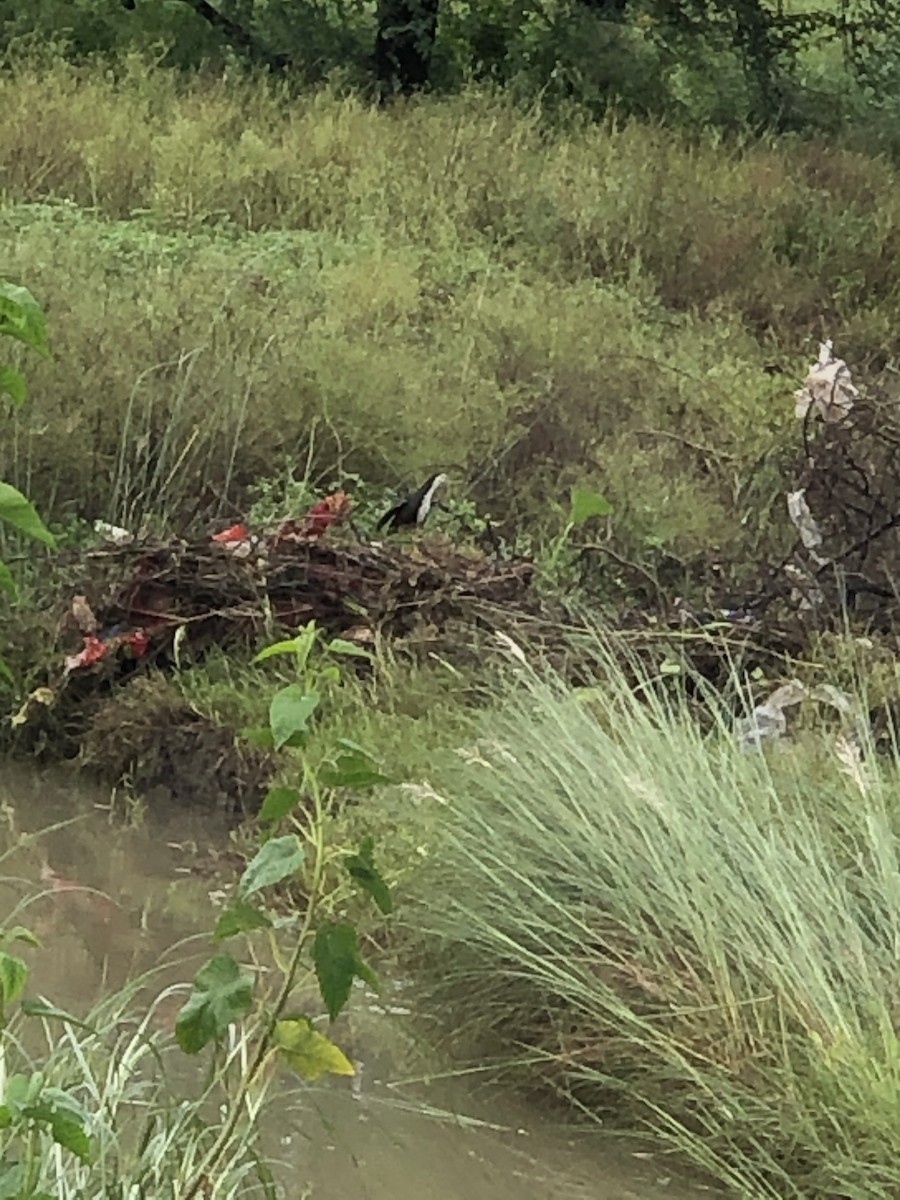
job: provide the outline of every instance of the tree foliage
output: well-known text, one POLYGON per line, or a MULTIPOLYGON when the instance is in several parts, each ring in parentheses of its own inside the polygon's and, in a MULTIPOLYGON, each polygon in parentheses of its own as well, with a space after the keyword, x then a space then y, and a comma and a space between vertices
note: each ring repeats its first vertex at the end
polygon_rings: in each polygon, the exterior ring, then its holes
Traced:
POLYGON ((847 0, 786 6, 773 0, 164 0, 0 0, 0 28, 6 47, 55 43, 72 57, 163 47, 163 63, 187 69, 241 62, 282 74, 298 85, 335 78, 385 99, 426 89, 450 90, 471 79, 511 86, 519 94, 574 101, 599 114, 613 104, 621 111, 656 114, 702 122, 760 127, 801 127, 819 124, 835 107, 828 96, 852 90, 855 98, 839 105, 882 111, 894 104, 900 75, 900 6, 892 0, 847 0))

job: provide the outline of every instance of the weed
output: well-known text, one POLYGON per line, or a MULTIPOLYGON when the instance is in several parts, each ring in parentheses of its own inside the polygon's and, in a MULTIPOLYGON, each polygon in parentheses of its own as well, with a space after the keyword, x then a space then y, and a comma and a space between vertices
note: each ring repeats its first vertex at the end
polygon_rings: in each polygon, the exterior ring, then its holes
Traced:
MULTIPOLYGON (((0 335, 48 357, 44 313, 27 288, 13 285, 0 278, 0 335)), ((55 540, 27 497, 8 482, 0 481, 0 545, 5 548, 8 532, 54 547, 55 540)), ((16 409, 25 403, 27 387, 24 375, 14 367, 0 363, 0 401, 9 400, 16 409)), ((0 557, 0 592, 5 593, 5 599, 16 598, 18 591, 15 578, 6 561, 0 557)), ((15 677, 5 656, 0 653, 0 676, 7 682, 13 682, 15 677)))
MULTIPOLYGON (((183 1101, 162 1072, 160 1051, 142 1021, 135 1036, 114 1038, 103 1072, 97 1072, 98 1030, 42 999, 22 997, 28 982, 28 965, 11 950, 17 942, 41 945, 30 929, 10 923, 0 931, 0 1184, 10 1195, 37 1200, 49 1194, 86 1195, 114 1195, 135 1189, 191 1200, 207 1194, 210 1178, 223 1195, 238 1195, 253 1172, 273 1195, 274 1178, 256 1150, 272 1077, 280 1063, 310 1082, 325 1074, 354 1075, 354 1065, 306 1014, 287 1010, 305 981, 314 976, 327 1017, 333 1023, 347 1005, 355 978, 378 990, 380 981, 362 956, 355 927, 347 919, 353 898, 372 901, 383 915, 392 913, 393 896, 375 864, 373 837, 364 837, 353 854, 326 843, 326 824, 338 797, 385 781, 369 753, 353 740, 337 737, 315 763, 304 755, 296 786, 270 788, 261 810, 262 835, 211 935, 216 951, 199 969, 174 1025, 176 1044, 190 1057, 214 1050, 202 1099, 183 1101), (30 1018, 62 1024, 64 1054, 52 1044, 31 1064, 16 1029, 30 1018), (256 969, 251 972, 223 943, 267 930, 274 971, 262 969, 252 944, 243 950, 256 969), (269 908, 272 887, 299 885, 303 904, 285 914, 269 908), (325 913, 326 879, 342 877, 341 904, 325 913), (150 1108, 146 1124, 136 1132, 132 1109, 150 1108), (204 1118, 212 1100, 220 1101, 220 1121, 204 1118), (60 1057, 69 1070, 63 1087, 54 1074, 60 1057), (283 943, 276 936, 276 927, 288 933, 283 943)), ((309 723, 325 693, 340 681, 339 661, 346 656, 367 657, 366 650, 334 638, 312 655, 320 631, 311 622, 291 640, 265 647, 255 661, 288 654, 293 659, 296 679, 272 694, 264 734, 275 748, 303 746, 309 723)), ((116 1025, 123 1021, 122 1001, 134 999, 134 986, 104 1002, 116 1025)))
POLYGON ((580 692, 517 662, 511 691, 472 750, 431 774, 441 798, 431 871, 410 886, 420 898, 411 920, 431 931, 434 993, 478 1048, 530 1080, 545 1079, 598 1121, 648 1128, 739 1194, 767 1197, 893 1196, 897 1189, 897 1068, 895 957, 900 918, 899 826, 892 775, 873 767, 868 752, 852 760, 845 740, 773 756, 741 753, 724 709, 708 736, 690 719, 676 682, 644 679, 639 699, 601 646, 596 687, 580 692))

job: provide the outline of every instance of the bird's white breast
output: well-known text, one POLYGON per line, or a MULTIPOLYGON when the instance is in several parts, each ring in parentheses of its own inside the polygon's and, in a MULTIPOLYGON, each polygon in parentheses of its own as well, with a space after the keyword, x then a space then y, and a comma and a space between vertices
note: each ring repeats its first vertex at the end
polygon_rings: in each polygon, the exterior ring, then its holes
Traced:
POLYGON ((438 489, 446 480, 446 475, 439 475, 434 481, 424 497, 419 507, 416 517, 416 523, 421 524, 425 521, 431 509, 435 495, 438 489))

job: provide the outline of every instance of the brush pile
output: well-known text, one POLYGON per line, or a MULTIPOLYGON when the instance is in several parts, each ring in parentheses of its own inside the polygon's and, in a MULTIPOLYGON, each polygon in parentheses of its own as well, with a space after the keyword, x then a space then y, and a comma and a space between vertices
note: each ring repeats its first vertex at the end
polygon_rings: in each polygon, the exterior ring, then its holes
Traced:
MULTIPOLYGON (((493 538, 491 554, 435 534, 383 542, 362 539, 350 520, 351 499, 337 491, 271 532, 254 534, 243 523, 194 541, 150 542, 111 526, 97 526, 105 544, 81 554, 68 573, 55 662, 11 722, 27 742, 50 724, 45 741, 59 749, 58 724, 63 719, 72 736, 62 739, 77 749, 95 700, 154 667, 165 669, 198 662, 213 648, 249 651, 313 620, 326 635, 373 647, 381 637, 470 663, 484 661, 485 646, 496 630, 539 653, 573 682, 592 684, 591 625, 611 627, 624 669, 703 678, 716 690, 728 689, 737 676, 775 680, 823 634, 842 626, 849 615, 855 632, 880 633, 889 642, 900 627, 900 466, 900 406, 856 388, 846 364, 826 341, 794 401, 803 437, 783 520, 795 543, 782 562, 767 561, 744 575, 741 593, 724 592, 728 579, 705 589, 705 603, 697 607, 657 580, 654 591, 614 597, 606 583, 606 606, 580 612, 560 595, 549 601, 533 586, 536 567, 493 538)), ((365 658, 352 660, 361 672, 372 669, 365 658)), ((653 584, 652 572, 639 565, 640 573, 653 584)))
POLYGON ((900 623, 900 472, 900 407, 896 400, 873 391, 864 395, 853 385, 847 363, 835 356, 830 340, 822 344, 817 362, 812 365, 804 387, 795 393, 795 414, 802 422, 802 458, 799 467, 799 487, 787 495, 788 513, 801 539, 783 568, 782 581, 800 613, 821 623, 848 615, 880 632, 894 633, 900 623))
POLYGON ((534 567, 528 560, 499 561, 434 538, 403 549, 378 543, 330 543, 316 537, 251 538, 241 525, 205 541, 111 545, 87 552, 80 560, 71 598, 59 624, 63 650, 59 679, 47 681, 57 696, 73 677, 89 675, 97 682, 127 674, 143 661, 160 666, 199 660, 209 648, 252 647, 279 628, 294 630, 312 620, 328 634, 367 645, 381 635, 399 638, 430 631, 439 633, 455 622, 477 623, 480 606, 527 608, 534 567))
MULTIPOLYGON (((162 674, 166 669, 198 662, 213 648, 249 652, 312 621, 325 633, 367 647, 383 637, 435 648, 459 639, 459 628, 491 627, 491 612, 541 608, 530 592, 534 568, 530 561, 490 558, 475 550, 463 550, 439 537, 424 538, 407 547, 355 540, 342 530, 331 541, 308 522, 287 522, 272 536, 253 536, 242 524, 200 541, 171 540, 164 543, 140 541, 113 527, 100 528, 108 544, 84 553, 64 571, 68 588, 58 624, 58 658, 10 721, 16 744, 30 752, 102 762, 115 778, 130 778, 144 790, 176 792, 177 779, 196 775, 187 765, 208 761, 209 791, 233 807, 236 797, 253 808, 275 761, 238 744, 233 732, 190 710, 185 702, 175 711, 162 674), (253 780, 252 786, 232 786, 235 780, 253 780)), ((367 658, 347 659, 363 673, 372 669, 367 658)))

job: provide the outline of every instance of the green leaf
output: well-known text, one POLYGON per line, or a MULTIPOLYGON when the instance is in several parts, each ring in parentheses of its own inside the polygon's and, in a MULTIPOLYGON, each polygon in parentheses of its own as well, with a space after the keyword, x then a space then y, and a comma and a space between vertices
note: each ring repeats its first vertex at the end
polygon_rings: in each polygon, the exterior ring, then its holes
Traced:
POLYGON ((279 655, 290 654, 296 655, 301 648, 302 642, 301 637, 296 637, 292 639, 284 640, 269 645, 257 653, 251 661, 255 664, 261 663, 271 658, 279 655))
POLYGON ((0 1200, 24 1200, 33 1200, 33 1195, 28 1188, 27 1169, 24 1164, 15 1163, 8 1166, 4 1165, 3 1171, 0 1175, 0 1200))
POLYGON ((379 985, 376 975, 360 956, 356 931, 349 924, 325 924, 317 931, 313 946, 313 957, 320 993, 331 1020, 335 1020, 348 1001, 354 977, 358 977, 377 989, 379 985))
POLYGON ((17 586, 14 578, 7 564, 0 560, 0 588, 13 598, 17 593, 17 586))
POLYGON ((83 1021, 64 1010, 40 998, 24 998, 21 1004, 21 1010, 27 1016, 51 1020, 59 1020, 89 1032, 96 1033, 95 1027, 83 1021))
POLYGON ((21 492, 9 484, 0 482, 0 518, 29 536, 51 547, 55 546, 55 538, 45 526, 32 505, 21 492))
POLYGON ((6 1104, 14 1117, 20 1114, 25 1107, 37 1099, 43 1087, 43 1076, 39 1071, 29 1075, 15 1073, 7 1078, 6 1091, 4 1099, 6 1104))
POLYGON ((24 1114, 32 1119, 49 1126, 51 1134, 56 1142, 73 1153, 84 1162, 91 1158, 91 1142, 85 1127, 88 1119, 86 1112, 75 1096, 58 1087, 48 1086, 42 1089, 35 1102, 29 1105, 24 1114))
POLYGON ((4 1007, 16 999, 23 991, 27 980, 28 972, 27 965, 19 958, 4 951, 0 950, 0 994, 4 1007))
POLYGON ((251 977, 242 973, 235 959, 226 952, 221 952, 209 960, 197 974, 191 995, 180 1011, 176 1023, 176 1038, 181 1049, 187 1054, 196 1054, 210 1042, 221 1040, 229 1025, 245 1014, 252 1004, 253 984, 251 977))
POLYGON ((239 896, 245 898, 265 887, 277 883, 294 874, 304 862, 305 852, 296 834, 288 834, 278 838, 273 838, 265 843, 246 867, 238 886, 239 896))
POLYGON ((319 774, 319 780, 326 788, 352 788, 360 790, 391 782, 389 777, 380 772, 373 764, 372 756, 361 747, 342 739, 349 748, 342 753, 329 765, 323 766, 319 774))
POLYGON ((366 836, 361 843, 358 853, 345 857, 345 866, 350 876, 359 887, 371 896, 383 914, 388 915, 393 911, 393 901, 388 886, 374 864, 374 844, 372 836, 366 836))
POLYGON ((275 643, 265 648, 256 655, 252 662, 259 663, 277 655, 293 654, 297 661, 297 666, 300 671, 305 670, 310 653, 317 637, 318 631, 315 620, 311 620, 306 626, 302 628, 294 638, 275 643))
POLYGON ((42 948, 42 944, 36 935, 30 930, 23 926, 18 925, 6 930, 2 930, 2 940, 7 944, 14 941, 18 941, 23 942, 35 948, 42 948))
POLYGON ((272 921, 266 914, 244 900, 239 899, 221 914, 217 920, 213 935, 214 941, 219 941, 242 932, 247 932, 255 929, 272 927, 272 921))
POLYGON ((15 408, 19 408, 25 403, 27 396, 27 387, 25 378, 21 372, 10 366, 0 366, 0 395, 7 394, 10 398, 15 408))
POLYGON ((51 1132, 55 1142, 72 1153, 83 1162, 89 1162, 92 1153, 91 1140, 84 1126, 78 1119, 67 1113, 56 1112, 50 1122, 51 1132))
POLYGON ((14 338, 49 358, 49 350, 47 345, 44 312, 27 288, 15 285, 5 280, 0 280, 0 333, 14 338))
POLYGON ((317 932, 313 947, 313 956, 320 993, 331 1020, 335 1020, 348 1001, 353 981, 356 974, 356 963, 358 956, 358 945, 356 931, 347 924, 321 926, 317 932))
POLYGON ((613 507, 603 495, 588 489, 572 488, 569 521, 572 526, 577 526, 593 516, 606 516, 612 513, 613 507))
POLYGON ((265 798, 259 814, 259 821, 276 824, 300 804, 303 798, 299 790, 295 788, 283 787, 276 787, 270 789, 265 798))
POLYGON ((308 1081, 314 1081, 325 1073, 347 1076, 355 1075, 355 1069, 343 1052, 334 1042, 315 1030, 309 1018, 302 1017, 295 1019, 277 1021, 274 1031, 274 1040, 288 1064, 295 1072, 308 1081))
POLYGON ((328 643, 325 648, 328 652, 350 656, 373 659, 373 654, 367 649, 351 641, 340 638, 335 638, 328 643))
POLYGON ((300 684, 292 684, 276 692, 271 701, 269 717, 275 749, 279 749, 291 742, 298 734, 306 733, 309 719, 319 704, 319 694, 314 691, 307 692, 300 684))
POLYGON ((41 1094, 41 1101, 47 1104, 57 1111, 64 1111, 84 1123, 88 1118, 87 1112, 75 1095, 61 1088, 51 1085, 42 1087, 41 1094))

